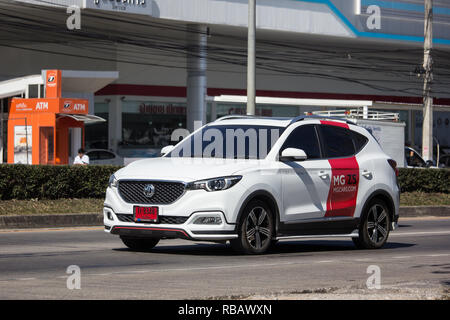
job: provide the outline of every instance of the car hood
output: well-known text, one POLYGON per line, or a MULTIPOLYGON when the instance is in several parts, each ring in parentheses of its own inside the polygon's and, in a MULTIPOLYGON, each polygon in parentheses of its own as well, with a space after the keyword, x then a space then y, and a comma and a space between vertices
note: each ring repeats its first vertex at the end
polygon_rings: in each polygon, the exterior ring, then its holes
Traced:
POLYGON ((115 175, 117 179, 144 179, 167 180, 174 180, 188 182, 216 177, 233 175, 240 171, 252 168, 259 164, 261 160, 222 159, 200 158, 178 158, 160 157, 135 161, 118 171, 115 175))

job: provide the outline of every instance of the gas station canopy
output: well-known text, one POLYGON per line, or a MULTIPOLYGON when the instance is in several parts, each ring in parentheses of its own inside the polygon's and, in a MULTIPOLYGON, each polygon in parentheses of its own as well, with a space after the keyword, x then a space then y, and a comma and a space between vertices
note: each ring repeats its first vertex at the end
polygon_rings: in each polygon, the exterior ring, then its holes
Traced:
POLYGON ((59 113, 57 114, 58 118, 67 117, 71 118, 77 121, 81 121, 85 123, 86 124, 90 124, 100 122, 105 122, 106 120, 98 116, 87 114, 63 114, 59 113))
MULTIPOLYGON (((69 93, 92 94, 106 86, 119 78, 119 72, 115 71, 85 71, 65 70, 61 70, 61 91, 64 93, 69 93)), ((29 97, 29 85, 44 85, 47 70, 42 70, 42 75, 32 75, 13 79, 0 82, 0 99, 17 96, 29 97)))

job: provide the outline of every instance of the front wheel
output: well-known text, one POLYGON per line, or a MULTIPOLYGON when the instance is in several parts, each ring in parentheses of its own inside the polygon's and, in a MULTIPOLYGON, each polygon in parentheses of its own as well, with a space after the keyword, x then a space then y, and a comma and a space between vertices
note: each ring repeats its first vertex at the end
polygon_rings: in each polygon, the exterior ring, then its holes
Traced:
POLYGON ((374 249, 381 248, 386 242, 388 238, 390 226, 390 213, 384 201, 377 199, 373 199, 370 203, 367 210, 363 213, 359 229, 359 238, 352 238, 353 241, 358 248, 365 249, 374 249))
POLYGON ((271 245, 273 240, 272 238, 273 232, 273 215, 269 207, 263 201, 257 200, 253 200, 246 206, 238 227, 238 233, 239 237, 237 239, 231 240, 231 245, 236 251, 248 254, 261 254, 267 251, 271 245))
POLYGON ((128 237, 122 236, 120 237, 123 243, 129 248, 133 250, 140 251, 146 251, 151 249, 155 247, 158 243, 160 239, 156 238, 144 238, 128 237))

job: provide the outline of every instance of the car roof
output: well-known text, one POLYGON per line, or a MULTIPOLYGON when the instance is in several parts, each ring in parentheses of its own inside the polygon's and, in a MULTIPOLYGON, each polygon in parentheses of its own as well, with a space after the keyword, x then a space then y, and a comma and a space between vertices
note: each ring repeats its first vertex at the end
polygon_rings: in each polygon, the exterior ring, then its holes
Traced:
POLYGON ((301 121, 312 121, 317 123, 317 120, 339 121, 347 123, 347 124, 356 125, 355 123, 347 119, 338 118, 332 117, 326 117, 311 115, 307 115, 295 117, 265 117, 259 116, 237 115, 232 115, 228 116, 222 117, 209 124, 220 125, 255 125, 255 124, 267 126, 286 127, 294 123, 301 121))

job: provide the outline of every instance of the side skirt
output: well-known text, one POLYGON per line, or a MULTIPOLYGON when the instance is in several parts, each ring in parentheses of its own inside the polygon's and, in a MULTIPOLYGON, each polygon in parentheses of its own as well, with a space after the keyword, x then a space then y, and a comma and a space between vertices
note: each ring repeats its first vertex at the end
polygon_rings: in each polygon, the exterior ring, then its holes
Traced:
POLYGON ((286 223, 280 222, 276 238, 277 239, 315 237, 357 237, 360 219, 358 218, 326 218, 318 220, 312 221, 307 221, 296 223, 286 223))

